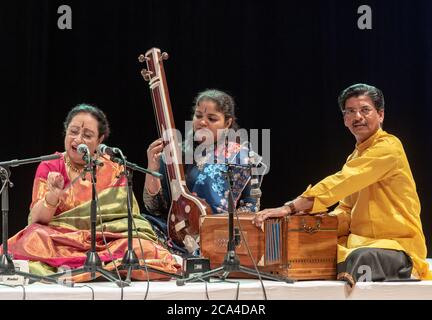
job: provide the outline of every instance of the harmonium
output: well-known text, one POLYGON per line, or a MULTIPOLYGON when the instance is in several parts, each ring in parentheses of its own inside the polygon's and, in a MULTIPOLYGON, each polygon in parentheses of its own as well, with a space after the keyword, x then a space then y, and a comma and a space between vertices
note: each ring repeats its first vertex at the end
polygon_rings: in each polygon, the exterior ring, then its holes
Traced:
MULTIPOLYGON (((237 234, 238 243, 235 250, 242 266, 254 268, 253 258, 259 270, 279 276, 286 277, 296 280, 317 280, 322 279, 331 280, 336 279, 337 239, 337 217, 326 214, 302 215, 294 215, 281 218, 272 218, 264 221, 262 228, 258 228, 252 224, 254 214, 247 213, 234 216, 234 229, 237 234)), ((210 260, 211 269, 221 266, 227 251, 229 228, 228 214, 208 215, 204 218, 200 230, 201 255, 210 260)), ((244 277, 246 274, 236 272, 229 275, 233 277, 244 277)))

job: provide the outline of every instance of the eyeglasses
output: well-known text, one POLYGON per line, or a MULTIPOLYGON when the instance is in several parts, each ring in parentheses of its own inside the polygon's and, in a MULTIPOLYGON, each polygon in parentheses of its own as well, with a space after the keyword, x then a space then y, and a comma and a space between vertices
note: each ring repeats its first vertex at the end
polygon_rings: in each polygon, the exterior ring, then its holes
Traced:
POLYGON ((363 107, 359 109, 353 109, 349 108, 342 111, 343 115, 347 117, 352 117, 356 115, 358 111, 363 116, 368 116, 373 110, 373 108, 371 107, 363 107))
POLYGON ((79 130, 81 129, 76 127, 72 127, 67 129, 66 134, 74 138, 77 138, 80 134, 83 141, 89 142, 96 137, 91 131, 85 129, 83 130, 79 130))

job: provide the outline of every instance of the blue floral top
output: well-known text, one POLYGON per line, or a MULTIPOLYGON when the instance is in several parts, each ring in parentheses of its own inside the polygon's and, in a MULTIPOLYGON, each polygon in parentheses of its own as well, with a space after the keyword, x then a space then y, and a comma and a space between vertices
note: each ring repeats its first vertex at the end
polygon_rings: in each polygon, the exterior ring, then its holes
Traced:
MULTIPOLYGON (((228 147, 228 152, 224 150, 216 150, 212 157, 203 157, 193 164, 185 165, 185 172, 186 184, 190 192, 196 193, 198 197, 203 198, 210 206, 214 214, 225 213, 228 211, 228 185, 226 173, 230 166, 232 174, 232 188, 236 211, 251 212, 255 212, 259 211, 260 203, 260 199, 255 197, 251 197, 251 171, 248 165, 248 149, 235 143, 230 143, 228 147), (221 153, 224 158, 220 161, 221 153), (219 155, 218 159, 214 155, 219 155), (226 163, 233 165, 229 166, 226 163)), ((153 196, 148 194, 144 189, 144 200, 145 206, 149 213, 157 216, 166 217, 169 209, 170 199, 166 176, 166 167, 163 161, 161 161, 160 173, 164 174, 164 178, 161 182, 163 187, 158 194, 153 196)))

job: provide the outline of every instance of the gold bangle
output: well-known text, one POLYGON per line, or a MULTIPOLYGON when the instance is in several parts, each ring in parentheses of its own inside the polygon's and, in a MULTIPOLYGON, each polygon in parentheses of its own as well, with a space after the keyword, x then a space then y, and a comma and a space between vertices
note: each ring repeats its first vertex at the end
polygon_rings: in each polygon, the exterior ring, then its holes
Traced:
POLYGON ((51 209, 57 209, 57 207, 58 207, 60 203, 60 198, 58 201, 56 205, 53 205, 48 202, 46 198, 46 194, 43 200, 43 204, 46 208, 51 209))

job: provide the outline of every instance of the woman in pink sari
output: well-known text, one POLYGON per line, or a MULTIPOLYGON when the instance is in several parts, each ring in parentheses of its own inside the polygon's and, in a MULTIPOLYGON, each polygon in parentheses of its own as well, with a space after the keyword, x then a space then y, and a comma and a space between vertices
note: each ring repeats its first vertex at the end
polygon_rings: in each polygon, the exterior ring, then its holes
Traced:
MULTIPOLYGON (((76 148, 81 144, 86 144, 92 156, 96 154, 96 147, 109 136, 109 125, 105 115, 101 110, 91 105, 81 104, 72 109, 64 122, 65 134, 65 152, 61 153, 59 159, 42 162, 38 168, 34 180, 32 202, 30 206, 29 225, 8 241, 9 247, 14 259, 30 260, 30 272, 44 276, 57 272, 58 267, 77 268, 83 266, 91 246, 90 225, 91 180, 90 173, 85 173, 85 180, 81 178, 85 163, 76 148)), ((104 164, 96 172, 96 187, 98 198, 98 212, 96 232, 96 250, 106 269, 113 270, 120 262, 127 248, 127 182, 125 176, 120 175, 124 167, 110 161, 107 156, 97 158, 104 164), (107 245, 103 239, 104 234, 107 245)), ((133 247, 142 264, 142 257, 152 268, 171 273, 176 273, 180 266, 169 252, 159 244, 156 236, 149 222, 141 216, 135 197, 133 197, 133 217, 138 232, 133 232, 133 247)), ((147 280, 147 274, 140 270, 136 270, 132 272, 132 279, 147 280)), ((90 273, 73 276, 73 281, 86 281, 90 279, 90 273)), ((149 273, 150 279, 160 279, 168 277, 155 273, 149 273)))

